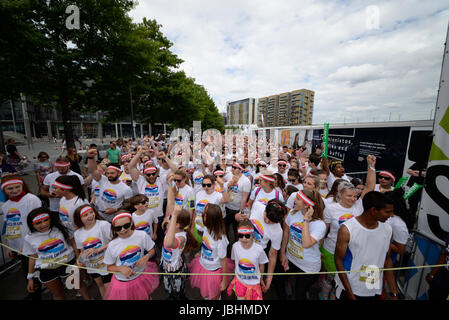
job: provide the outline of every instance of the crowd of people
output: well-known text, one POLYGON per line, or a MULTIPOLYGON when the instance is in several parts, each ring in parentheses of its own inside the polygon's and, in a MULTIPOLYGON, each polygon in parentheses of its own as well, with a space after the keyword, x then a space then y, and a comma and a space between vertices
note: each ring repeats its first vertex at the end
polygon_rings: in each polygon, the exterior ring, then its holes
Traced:
MULTIPOLYGON (((31 299, 40 299, 43 285, 50 290, 54 299, 64 299, 64 280, 68 275, 66 265, 80 266, 82 280, 93 279, 103 299, 116 300, 140 300, 151 299, 152 294, 162 281, 167 299, 185 300, 185 283, 198 288, 203 299, 220 300, 223 293, 241 300, 262 300, 269 289, 274 290, 279 300, 292 295, 299 300, 312 299, 311 289, 315 284, 319 289, 319 300, 351 299, 399 299, 393 271, 378 271, 393 266, 398 256, 404 254, 413 220, 402 197, 404 190, 393 188, 397 177, 387 168, 376 168, 376 156, 366 156, 366 180, 352 179, 345 174, 344 163, 322 157, 321 148, 309 151, 305 148, 292 149, 279 145, 278 159, 259 156, 253 164, 248 162, 248 146, 245 146, 243 161, 222 156, 219 162, 204 152, 201 165, 194 165, 192 159, 185 161, 181 154, 169 157, 175 144, 163 136, 149 138, 112 141, 103 159, 95 145, 90 146, 83 162, 73 147, 51 163, 48 153, 40 152, 35 170, 40 192, 36 195, 32 194, 21 176, 11 173, 2 176, 1 187, 6 199, 1 209, 5 215, 4 236, 8 256, 21 260, 31 299), (325 275, 316 275, 321 271, 327 271, 325 275)), ((91 298, 85 281, 80 281, 79 294, 85 299, 91 298)), ((449 274, 445 267, 431 271, 430 284, 435 274, 449 274)), ((448 295, 447 288, 438 288, 437 292, 448 295)))

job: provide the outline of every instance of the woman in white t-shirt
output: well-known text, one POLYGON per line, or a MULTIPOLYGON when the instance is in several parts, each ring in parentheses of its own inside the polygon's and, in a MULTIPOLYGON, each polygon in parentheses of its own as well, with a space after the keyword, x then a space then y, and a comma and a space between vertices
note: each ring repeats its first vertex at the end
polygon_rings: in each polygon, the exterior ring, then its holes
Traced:
POLYGON ((107 267, 103 260, 105 251, 112 238, 111 224, 103 219, 92 205, 86 204, 76 208, 73 217, 77 229, 74 234, 75 243, 80 253, 77 258, 77 265, 83 267, 87 267, 87 271, 94 280, 97 285, 102 298, 104 299, 108 285, 112 278, 112 274, 107 272, 107 267))
MULTIPOLYGON (((304 273, 310 273, 319 272, 321 268, 321 254, 319 248, 319 242, 325 236, 326 226, 323 220, 323 203, 320 195, 318 191, 303 190, 297 192, 296 195, 293 208, 284 220, 282 248, 280 254, 280 260, 283 267, 284 271, 304 273)), ((308 291, 313 283, 318 279, 319 275, 314 274, 310 275, 301 275, 296 278, 296 300, 306 300, 308 291)), ((280 281, 285 283, 285 276, 280 281)))
POLYGON ((131 213, 120 209, 114 217, 112 221, 112 226, 113 240, 109 243, 104 256, 104 262, 107 266, 107 271, 115 273, 107 290, 105 296, 106 300, 148 300, 153 291, 159 286, 159 279, 158 275, 148 274, 158 272, 156 262, 149 260, 155 255, 154 242, 144 231, 135 230, 135 226, 133 222, 131 213))
MULTIPOLYGON (((28 187, 21 177, 13 175, 3 177, 1 188, 6 197, 6 201, 2 206, 2 211, 5 218, 3 228, 3 239, 6 245, 12 249, 6 248, 6 254, 8 258, 13 259, 16 257, 20 258, 22 270, 25 277, 28 269, 29 258, 19 253, 22 252, 24 239, 28 232, 27 219, 28 214, 33 210, 42 206, 41 200, 36 196, 28 191, 28 187)), ((31 296, 31 300, 41 300, 41 287, 39 282, 35 280, 36 290, 31 296)))
POLYGON ((234 271, 236 275, 228 286, 227 292, 230 296, 233 290, 238 300, 263 300, 262 289, 263 291, 263 279, 261 275, 265 269, 265 264, 268 263, 268 258, 262 247, 254 241, 254 228, 251 222, 245 219, 238 224, 237 229, 238 241, 232 245, 231 259, 235 261, 235 267, 234 271))
POLYGON ((57 178, 53 184, 54 191, 59 198, 60 196, 59 211, 59 217, 62 223, 72 232, 74 232, 76 228, 73 218, 73 214, 78 207, 84 204, 88 204, 84 191, 78 178, 75 176, 64 175, 57 178))
MULTIPOLYGON (((76 261, 75 257, 76 245, 73 237, 73 233, 63 225, 57 217, 52 217, 48 209, 41 207, 31 211, 27 218, 27 225, 30 232, 25 237, 24 241, 23 254, 30 256, 28 270, 28 278, 27 290, 31 293, 35 291, 33 279, 38 271, 38 279, 51 291, 54 300, 65 300, 63 279, 69 276, 71 272, 65 264, 74 265, 76 261)), ((80 287, 77 291, 82 295, 85 300, 90 300, 89 291, 84 281, 79 281, 80 287)))
POLYGON ((224 221, 222 215, 222 209, 217 204, 207 203, 201 216, 204 227, 204 231, 202 236, 201 251, 192 261, 189 265, 189 269, 192 274, 190 278, 191 287, 198 287, 203 298, 207 300, 218 300, 220 297, 220 292, 226 290, 229 281, 227 276, 220 275, 226 273, 233 269, 234 265, 230 259, 226 257, 227 249, 229 242, 226 235, 226 231, 224 221), (200 274, 218 274, 216 275, 202 275, 200 274))
MULTIPOLYGON (((260 186, 252 191, 250 198, 248 202, 248 206, 251 211, 251 216, 257 211, 264 213, 267 202, 273 199, 277 199, 283 202, 284 200, 282 194, 282 192, 275 188, 275 177, 270 171, 266 170, 267 171, 262 171, 259 177, 260 181, 260 186)), ((244 214, 240 215, 236 215, 241 221, 248 218, 244 214)))
MULTIPOLYGON (((196 203, 195 206, 195 222, 193 230, 193 234, 196 239, 200 244, 202 241, 202 233, 204 230, 202 215, 206 205, 210 203, 220 206, 220 209, 225 203, 229 202, 229 194, 224 185, 222 178, 217 178, 217 182, 219 187, 224 191, 220 193, 215 190, 216 186, 215 184, 216 182, 215 177, 211 175, 205 175, 202 180, 202 190, 196 193, 195 198, 196 203)), ((224 210, 222 210, 222 218, 224 218, 224 210)))

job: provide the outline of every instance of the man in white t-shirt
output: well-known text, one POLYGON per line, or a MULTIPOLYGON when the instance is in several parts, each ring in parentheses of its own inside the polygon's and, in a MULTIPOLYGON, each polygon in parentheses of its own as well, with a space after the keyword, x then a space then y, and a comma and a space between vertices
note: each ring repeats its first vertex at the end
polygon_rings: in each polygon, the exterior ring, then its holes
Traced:
POLYGON ((133 195, 132 189, 126 184, 120 180, 121 171, 119 167, 114 165, 109 165, 105 171, 105 175, 101 175, 97 169, 95 158, 97 151, 96 149, 91 149, 87 151, 88 165, 88 169, 94 180, 98 182, 100 186, 99 196, 95 200, 95 204, 101 216, 108 221, 111 222, 115 214, 120 208, 125 200, 131 198, 133 195))
MULTIPOLYGON (((234 232, 237 228, 238 221, 236 221, 235 216, 237 213, 242 212, 246 205, 247 200, 251 190, 251 183, 249 179, 242 174, 244 167, 235 161, 232 166, 231 171, 233 175, 232 179, 226 184, 226 188, 229 193, 230 197, 230 201, 225 205, 226 211, 226 215, 225 222, 227 231, 231 224, 234 232)), ((233 243, 235 239, 230 239, 230 243, 233 243)))
POLYGON ((56 171, 47 175, 44 180, 41 190, 41 195, 49 199, 50 207, 50 211, 54 214, 59 215, 60 199, 53 190, 53 184, 58 176, 71 175, 76 175, 80 181, 81 185, 84 185, 84 180, 82 176, 77 173, 70 170, 70 161, 65 157, 59 157, 55 162, 56 171))

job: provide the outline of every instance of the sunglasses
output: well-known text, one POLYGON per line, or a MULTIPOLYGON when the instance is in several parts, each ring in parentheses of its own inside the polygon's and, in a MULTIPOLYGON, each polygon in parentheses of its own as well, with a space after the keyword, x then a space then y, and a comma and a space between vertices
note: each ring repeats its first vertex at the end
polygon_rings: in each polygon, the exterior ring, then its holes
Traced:
POLYGON ((161 158, 156 159, 159 161, 165 162, 165 160, 161 158))
POLYGON ((216 177, 223 178, 225 176, 221 175, 216 175, 216 177))
POLYGON ((379 180, 382 179, 387 180, 388 181, 392 179, 390 177, 380 176, 379 175, 379 180))
POLYGON ((177 180, 179 179, 173 179, 175 183, 181 183, 182 181, 182 179, 177 180))
POLYGON ((296 181, 296 179, 288 179, 289 182, 292 183, 296 181))
POLYGON ((143 201, 137 203, 140 204, 142 204, 143 205, 149 202, 146 200, 143 201))
POLYGON ((251 238, 251 234, 243 234, 239 233, 238 236, 238 238, 243 238, 250 239, 251 238))
POLYGON ((125 230, 130 228, 131 226, 131 222, 125 224, 124 225, 116 226, 113 227, 116 232, 120 232, 122 229, 123 227, 125 230))
POLYGON ((278 164, 279 167, 286 167, 286 165, 284 164, 278 164))
POLYGON ((210 187, 213 185, 211 183, 207 184, 203 183, 202 185, 203 189, 205 187, 210 187))
POLYGON ((239 169, 239 170, 241 169, 235 166, 232 166, 232 169, 239 169))
POLYGON ((157 175, 157 173, 150 173, 145 175, 148 177, 153 176, 155 176, 157 175))

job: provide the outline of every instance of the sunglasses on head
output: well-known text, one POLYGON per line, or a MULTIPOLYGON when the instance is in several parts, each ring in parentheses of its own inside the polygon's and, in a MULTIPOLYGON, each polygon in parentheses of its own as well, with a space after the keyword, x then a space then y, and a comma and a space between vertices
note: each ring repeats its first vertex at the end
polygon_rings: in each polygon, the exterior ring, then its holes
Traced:
POLYGON ((243 238, 243 237, 247 239, 250 239, 251 235, 252 234, 243 234, 239 233, 238 236, 238 238, 243 238))
POLYGON ((212 183, 202 183, 202 187, 204 188, 205 187, 211 187, 212 185, 212 183))
POLYGON ((125 224, 124 225, 116 226, 113 227, 116 232, 120 232, 122 229, 123 227, 125 230, 130 228, 131 226, 131 222, 125 224))

